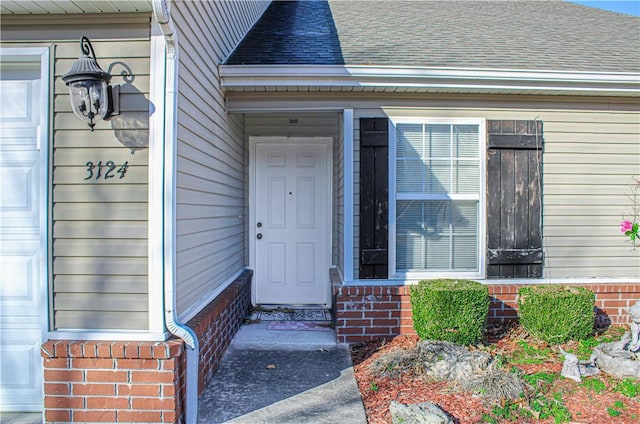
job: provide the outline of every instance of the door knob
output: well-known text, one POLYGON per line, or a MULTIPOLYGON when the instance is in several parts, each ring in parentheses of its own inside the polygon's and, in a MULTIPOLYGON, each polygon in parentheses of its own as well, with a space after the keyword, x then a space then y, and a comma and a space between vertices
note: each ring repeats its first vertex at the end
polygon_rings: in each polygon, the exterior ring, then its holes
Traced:
POLYGON ((263 237, 261 233, 258 233, 256 237, 258 238, 256 239, 262 239, 262 237, 263 237))

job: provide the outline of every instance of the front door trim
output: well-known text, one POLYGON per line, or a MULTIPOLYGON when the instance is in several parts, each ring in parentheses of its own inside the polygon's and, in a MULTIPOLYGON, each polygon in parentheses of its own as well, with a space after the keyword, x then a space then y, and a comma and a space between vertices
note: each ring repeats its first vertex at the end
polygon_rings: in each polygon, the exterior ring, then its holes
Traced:
MULTIPOLYGON (((333 139, 330 137, 302 137, 272 136, 266 137, 251 136, 249 140, 249 184, 248 207, 249 218, 248 221, 248 239, 249 267, 255 271, 256 269, 256 194, 256 145, 259 143, 276 143, 280 144, 293 143, 310 143, 323 144, 327 146, 327 172, 326 179, 327 185, 325 205, 332 205, 333 193, 332 175, 333 163, 333 139)), ((327 247, 326 258, 326 263, 328 266, 326 270, 327 279, 326 286, 326 303, 320 306, 330 308, 332 304, 332 299, 331 286, 329 280, 329 267, 331 264, 331 255, 333 243, 332 236, 332 208, 328 208, 326 216, 327 247)), ((256 306, 256 278, 255 274, 251 284, 251 303, 256 306)))

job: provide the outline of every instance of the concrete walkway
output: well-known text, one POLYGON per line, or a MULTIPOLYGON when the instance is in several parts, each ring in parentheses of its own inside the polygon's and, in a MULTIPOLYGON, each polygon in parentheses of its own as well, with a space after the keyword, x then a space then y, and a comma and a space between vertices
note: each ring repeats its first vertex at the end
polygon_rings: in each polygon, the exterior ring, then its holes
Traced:
POLYGON ((348 346, 336 344, 334 331, 293 331, 267 330, 267 322, 242 326, 224 356, 221 365, 200 398, 199 411, 199 423, 207 424, 224 423, 271 424, 330 423, 367 424, 362 400, 353 375, 352 363, 348 346))

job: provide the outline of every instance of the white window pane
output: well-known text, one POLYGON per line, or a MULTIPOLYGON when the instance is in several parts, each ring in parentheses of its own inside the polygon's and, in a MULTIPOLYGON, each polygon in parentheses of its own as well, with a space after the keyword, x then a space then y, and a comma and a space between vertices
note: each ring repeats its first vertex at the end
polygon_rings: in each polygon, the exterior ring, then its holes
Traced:
POLYGON ((450 157, 451 153, 451 125, 427 125, 426 131, 425 150, 425 157, 436 157, 443 158, 450 157))
POLYGON ((452 223, 454 234, 459 235, 476 236, 478 227, 478 201, 453 201, 452 204, 453 211, 452 218, 452 223))
POLYGON ((453 260, 452 269, 467 271, 476 271, 478 268, 478 262, 477 241, 475 237, 459 236, 453 236, 453 260))
POLYGON ((452 203, 453 214, 452 217, 452 227, 453 233, 451 250, 453 259, 452 268, 460 270, 478 270, 478 202, 474 201, 457 201, 452 203))
POLYGON ((452 193, 461 194, 475 194, 479 193, 479 163, 476 161, 461 160, 456 162, 454 172, 454 181, 452 193))
POLYGON ((426 172, 425 192, 431 194, 448 194, 451 190, 451 164, 449 160, 439 160, 433 159, 428 161, 426 172))
POLYGON ((396 145, 397 157, 401 158, 410 157, 421 157, 423 153, 423 131, 424 125, 420 124, 398 124, 396 128, 396 145))
POLYGON ((478 201, 397 201, 396 235, 396 269, 403 271, 469 271, 478 269, 478 201))
POLYGON ((396 207, 397 212, 396 237, 397 248, 396 253, 397 260, 396 267, 399 269, 421 269, 425 267, 423 261, 425 256, 424 245, 425 234, 423 224, 423 206, 421 201, 398 201, 396 207))
POLYGON ((454 135, 453 140, 454 145, 453 147, 454 157, 465 158, 478 158, 479 140, 479 127, 476 125, 455 125, 453 128, 454 135))
POLYGON ((422 160, 417 160, 398 160, 396 170, 396 188, 397 192, 424 192, 424 182, 423 182, 425 170, 425 166, 422 160))

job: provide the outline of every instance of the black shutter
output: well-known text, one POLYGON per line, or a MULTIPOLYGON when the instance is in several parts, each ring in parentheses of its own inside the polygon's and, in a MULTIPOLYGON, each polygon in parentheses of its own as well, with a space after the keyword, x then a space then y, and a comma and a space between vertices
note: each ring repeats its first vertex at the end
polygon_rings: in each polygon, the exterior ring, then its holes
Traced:
POLYGON ((497 120, 488 122, 487 183, 487 241, 488 245, 487 258, 487 278, 542 278, 543 263, 542 240, 542 190, 541 173, 543 145, 542 122, 534 121, 497 120))
POLYGON ((359 256, 359 279, 388 279, 388 118, 360 118, 360 195, 359 256))

